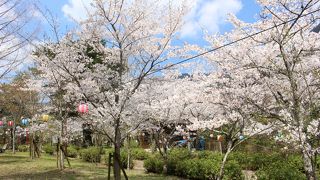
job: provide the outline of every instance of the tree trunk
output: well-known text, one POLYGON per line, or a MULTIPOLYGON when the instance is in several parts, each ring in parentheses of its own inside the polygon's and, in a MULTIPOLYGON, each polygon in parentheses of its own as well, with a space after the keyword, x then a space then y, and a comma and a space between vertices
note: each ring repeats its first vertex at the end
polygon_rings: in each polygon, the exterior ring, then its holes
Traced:
POLYGON ((167 175, 168 173, 168 153, 167 146, 167 142, 163 140, 163 147, 164 161, 163 170, 163 174, 167 175))
POLYGON ((306 144, 302 153, 303 153, 304 168, 305 172, 306 175, 308 180, 317 180, 316 173, 315 155, 311 150, 311 146, 310 145, 306 143, 306 144))
POLYGON ((222 180, 224 175, 224 171, 225 165, 227 161, 227 159, 230 153, 231 153, 232 145, 232 141, 229 141, 228 144, 227 151, 224 156, 223 159, 222 163, 221 164, 219 175, 217 179, 220 180, 222 180))
POLYGON ((29 141, 31 142, 29 142, 30 146, 29 144, 30 154, 30 158, 33 159, 35 158, 35 154, 34 143, 34 136, 32 132, 32 135, 29 141))
POLYGON ((128 143, 127 146, 128 144, 128 148, 127 152, 128 150, 127 156, 128 154, 127 158, 127 162, 128 166, 127 165, 127 170, 130 170, 130 160, 131 156, 130 141, 130 135, 127 136, 128 143))
POLYGON ((120 160, 121 158, 120 156, 121 140, 121 135, 118 128, 117 130, 116 128, 115 139, 115 145, 113 162, 114 174, 114 179, 116 180, 120 180, 121 178, 121 171, 120 162, 121 164, 120 160))
MULTIPOLYGON (((64 168, 64 154, 62 150, 60 150, 60 170, 63 170, 64 168)), ((61 145, 62 144, 58 145, 61 146, 61 145)))
POLYGON ((59 170, 63 170, 64 168, 64 154, 61 148, 62 145, 60 137, 59 136, 57 147, 57 163, 59 170))
MULTIPOLYGON (((68 154, 64 154, 67 153, 67 142, 66 144, 65 139, 66 132, 65 130, 67 121, 63 119, 62 118, 61 125, 60 139, 59 144, 59 162, 60 160, 59 165, 60 163, 59 169, 62 170, 63 170, 65 166, 64 165, 64 159, 68 157, 66 157, 64 156, 68 154)), ((60 114, 62 114, 61 111, 60 114)))

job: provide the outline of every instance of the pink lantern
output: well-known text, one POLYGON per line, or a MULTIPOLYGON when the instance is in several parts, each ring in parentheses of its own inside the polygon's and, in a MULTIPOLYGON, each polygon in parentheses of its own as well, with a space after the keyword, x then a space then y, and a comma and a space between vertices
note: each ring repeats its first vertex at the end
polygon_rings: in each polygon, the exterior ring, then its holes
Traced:
POLYGON ((0 126, 3 126, 3 121, 0 121, 0 126))
POLYGON ((88 104, 80 104, 78 108, 78 112, 82 114, 88 113, 89 111, 89 109, 88 104))
POLYGON ((13 121, 8 121, 8 126, 13 126, 13 121))

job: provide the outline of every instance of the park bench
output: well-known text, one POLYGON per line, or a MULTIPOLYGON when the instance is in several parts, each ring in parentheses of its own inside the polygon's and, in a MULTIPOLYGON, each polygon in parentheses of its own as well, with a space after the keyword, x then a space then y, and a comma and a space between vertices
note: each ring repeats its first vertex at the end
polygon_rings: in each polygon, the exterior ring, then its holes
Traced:
POLYGON ((0 149, 0 153, 4 153, 7 147, 7 144, 4 144, 2 148, 0 149))

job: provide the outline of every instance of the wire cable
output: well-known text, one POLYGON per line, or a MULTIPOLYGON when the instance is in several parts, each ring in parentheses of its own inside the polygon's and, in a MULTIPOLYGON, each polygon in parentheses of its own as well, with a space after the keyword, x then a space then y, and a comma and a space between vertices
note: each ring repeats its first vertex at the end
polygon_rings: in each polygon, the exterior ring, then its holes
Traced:
POLYGON ((223 48, 234 44, 249 38, 251 38, 255 36, 260 34, 278 27, 291 22, 294 21, 295 21, 303 17, 310 15, 319 11, 320 11, 320 9, 316 9, 318 10, 315 10, 297 17, 283 22, 275 25, 266 29, 265 29, 249 35, 236 40, 225 44, 223 45, 209 50, 198 54, 173 64, 171 64, 163 68, 159 69, 158 69, 147 74, 146 76, 148 76, 150 75, 161 71, 172 67, 177 65, 182 64, 193 59, 197 58, 212 52, 223 48))

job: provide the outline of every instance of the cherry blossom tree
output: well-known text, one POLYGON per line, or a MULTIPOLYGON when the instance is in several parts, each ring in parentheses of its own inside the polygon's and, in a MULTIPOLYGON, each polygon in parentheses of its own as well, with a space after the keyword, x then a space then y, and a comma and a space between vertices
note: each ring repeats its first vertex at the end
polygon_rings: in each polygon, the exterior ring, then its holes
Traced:
POLYGON ((126 137, 126 133, 130 132, 141 124, 141 120, 131 118, 133 113, 135 113, 135 105, 131 99, 136 92, 147 75, 154 72, 167 64, 168 59, 180 56, 174 52, 180 47, 171 45, 172 40, 177 37, 177 33, 183 24, 183 17, 188 9, 190 3, 184 2, 178 3, 171 1, 164 2, 159 0, 148 1, 144 0, 129 1, 103 0, 97 0, 92 4, 94 11, 89 14, 89 18, 80 24, 80 31, 71 32, 67 35, 58 43, 49 43, 45 45, 45 49, 53 56, 48 56, 48 53, 43 53, 35 58, 43 73, 51 74, 50 81, 54 78, 58 79, 57 83, 61 85, 59 80, 63 78, 64 101, 85 102, 89 104, 90 112, 90 116, 93 121, 92 125, 96 127, 100 134, 106 135, 115 146, 114 163, 114 173, 115 179, 120 179, 120 148, 123 141, 126 137))
MULTIPOLYGON (((57 137, 57 165, 59 169, 64 169, 64 159, 67 159, 69 166, 71 166, 69 161, 67 158, 67 148, 70 141, 79 136, 79 132, 82 132, 82 126, 84 119, 80 117, 76 110, 74 101, 64 99, 65 91, 62 89, 65 87, 66 81, 57 74, 55 74, 54 69, 48 68, 48 64, 43 64, 48 62, 44 62, 36 68, 38 72, 29 82, 29 89, 36 91, 41 95, 43 99, 41 103, 42 106, 36 110, 35 114, 31 119, 36 123, 32 123, 31 128, 31 133, 35 133, 40 132, 41 135, 44 132, 51 135, 50 137, 54 136, 57 137), (47 68, 43 68, 45 65, 47 68)), ((39 56, 39 54, 43 54, 49 58, 51 54, 47 51, 43 49, 38 49, 35 54, 35 58, 39 56)))
POLYGON ((166 76, 154 78, 153 80, 149 80, 143 83, 141 89, 133 97, 140 100, 137 107, 141 117, 148 120, 138 128, 141 130, 148 131, 153 137, 157 149, 160 153, 164 160, 164 173, 166 173, 167 167, 167 157, 169 149, 177 135, 182 136, 187 136, 186 125, 190 123, 188 115, 188 107, 193 101, 194 96, 198 91, 199 85, 197 86, 197 82, 193 82, 188 76, 168 76, 166 72, 166 76))
POLYGON ((223 137, 223 141, 226 142, 226 149, 221 163, 219 175, 218 174, 217 179, 223 179, 225 165, 229 156, 236 147, 246 140, 254 136, 259 134, 272 132, 275 123, 273 122, 267 123, 263 122, 257 114, 255 109, 243 99, 242 95, 246 90, 246 85, 242 81, 238 81, 235 74, 230 74, 225 70, 218 68, 216 71, 197 79, 202 82, 202 90, 198 95, 196 101, 190 104, 189 109, 190 124, 186 128, 194 130, 202 129, 202 130, 206 129, 216 133, 223 137))
POLYGON ((319 78, 318 74, 319 64, 319 34, 311 30, 317 25, 319 17, 319 1, 309 0, 300 1, 264 0, 258 1, 262 7, 261 18, 256 22, 251 24, 242 22, 233 16, 230 17, 231 22, 235 25, 235 29, 230 33, 223 36, 207 36, 207 41, 211 43, 212 47, 216 47, 224 43, 230 42, 246 36, 266 29, 275 26, 274 28, 233 45, 227 47, 212 54, 206 57, 217 64, 221 72, 230 77, 231 87, 226 87, 223 94, 232 93, 227 96, 232 100, 240 99, 240 101, 234 101, 227 104, 234 104, 240 111, 235 114, 232 113, 229 115, 241 120, 243 111, 254 112, 256 120, 262 120, 268 123, 276 123, 279 130, 286 134, 285 139, 288 142, 295 143, 297 148, 301 150, 303 156, 305 173, 308 179, 317 179, 316 174, 316 165, 315 158, 319 148, 315 142, 318 137, 319 131, 319 115, 318 111, 319 105, 319 93, 318 88, 319 78))

